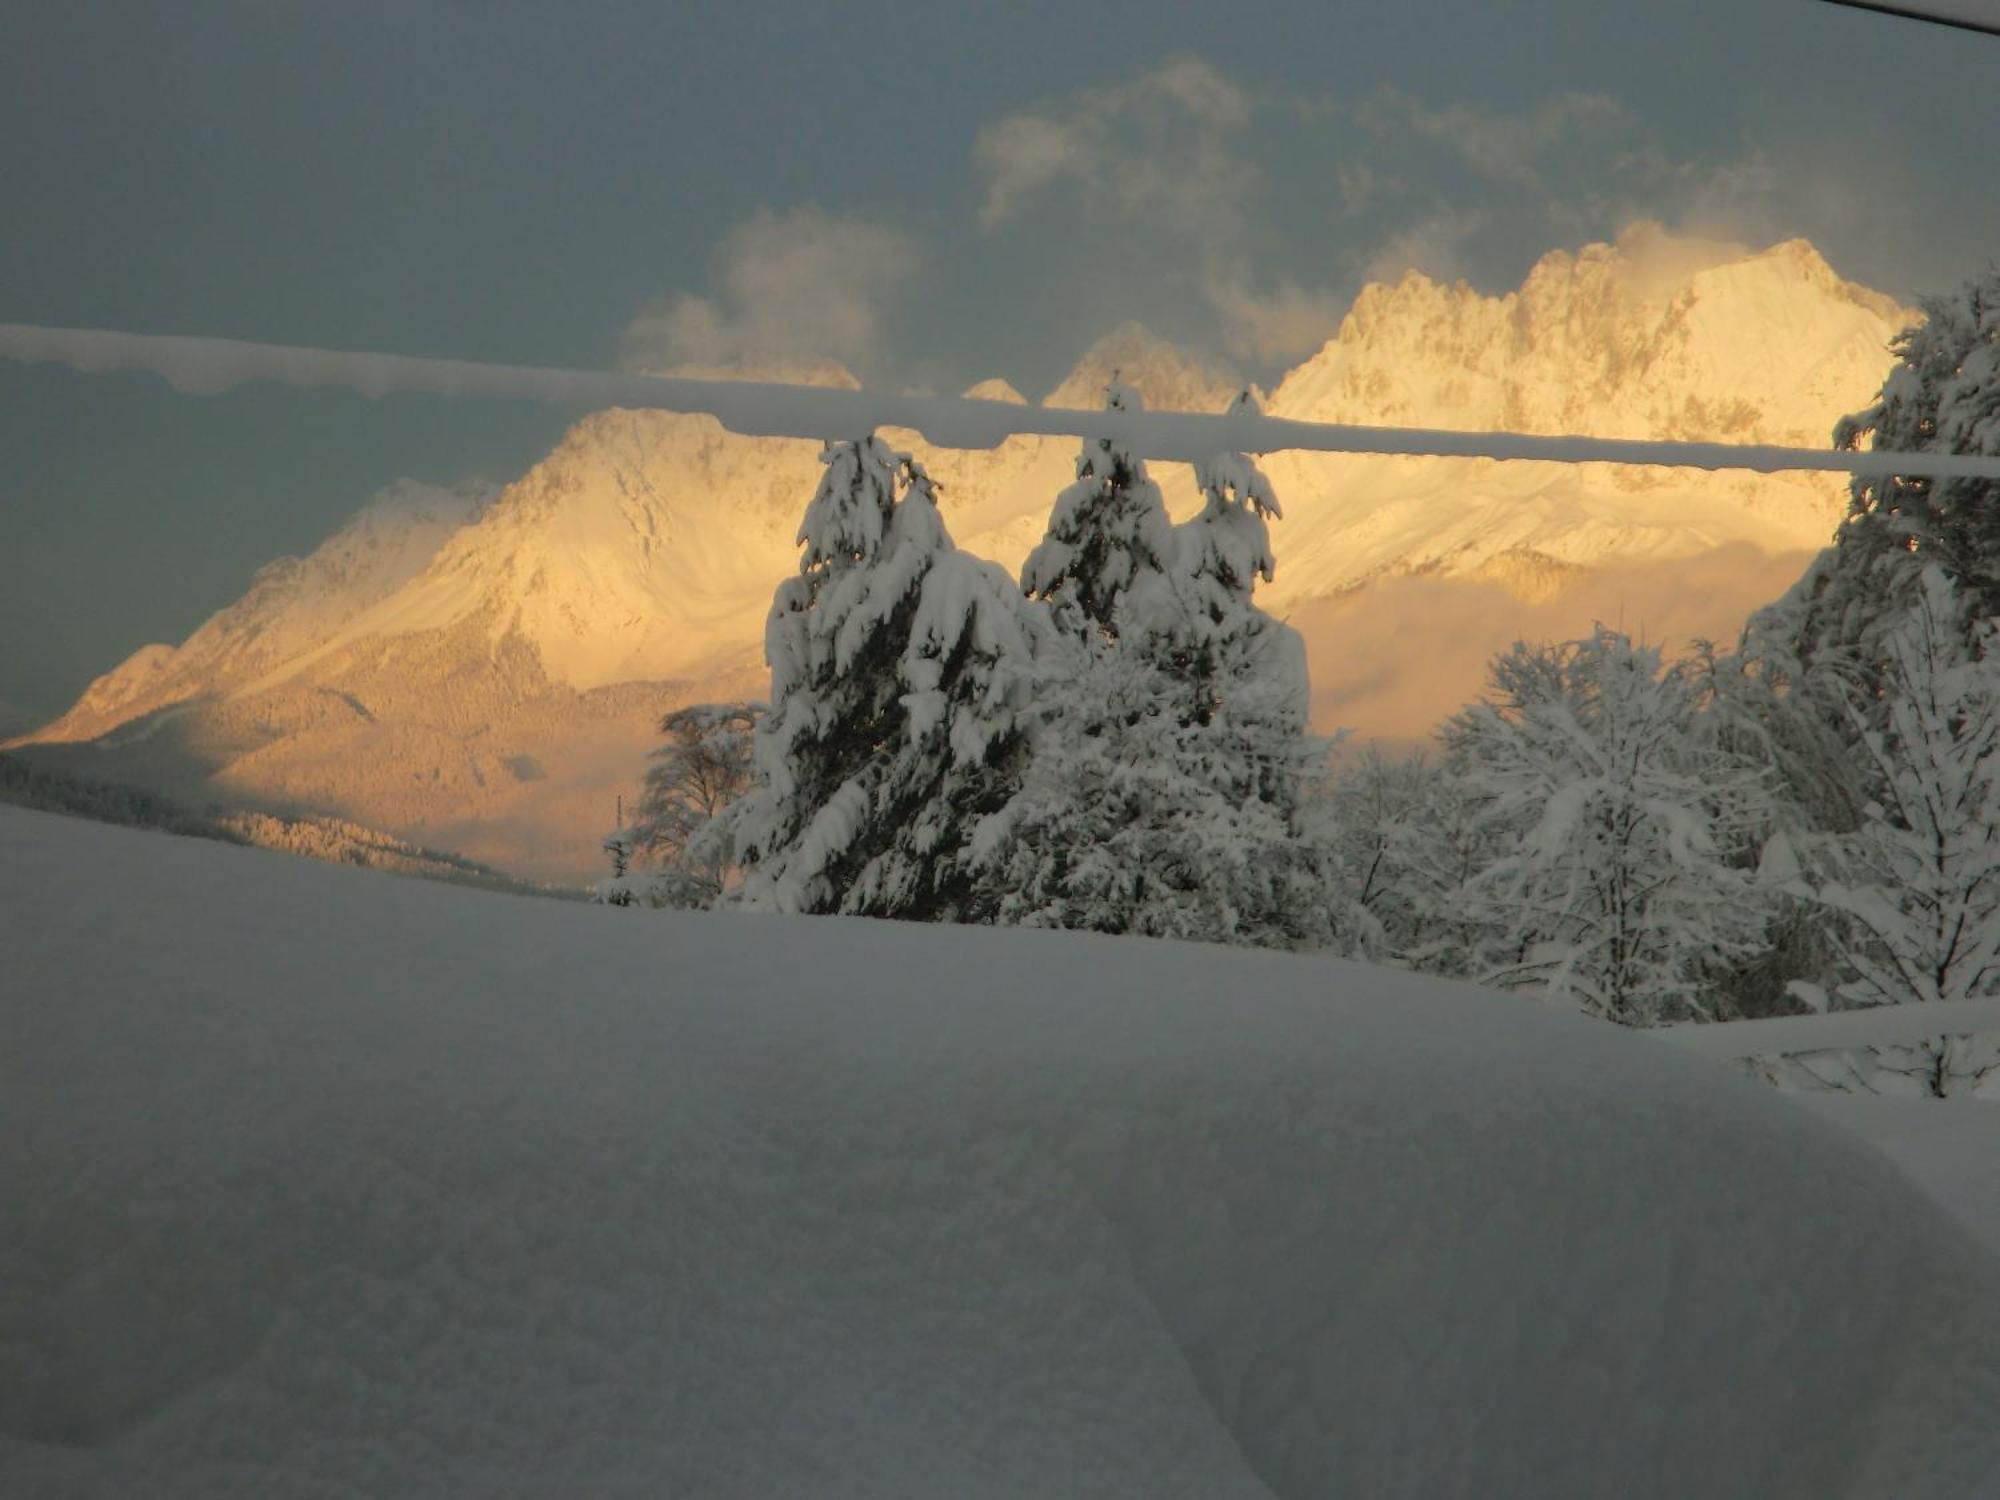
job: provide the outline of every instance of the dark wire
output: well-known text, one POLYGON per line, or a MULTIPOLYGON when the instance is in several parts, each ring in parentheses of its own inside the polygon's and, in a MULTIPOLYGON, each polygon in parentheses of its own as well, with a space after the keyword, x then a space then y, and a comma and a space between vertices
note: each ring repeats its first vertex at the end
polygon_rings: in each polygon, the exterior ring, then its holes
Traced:
POLYGON ((1941 15, 1915 7, 1886 3, 1881 0, 1822 0, 1827 3, 1904 19, 1914 20, 1994 36, 2000 36, 2000 18, 1992 22, 1983 22, 1956 16, 1941 15))

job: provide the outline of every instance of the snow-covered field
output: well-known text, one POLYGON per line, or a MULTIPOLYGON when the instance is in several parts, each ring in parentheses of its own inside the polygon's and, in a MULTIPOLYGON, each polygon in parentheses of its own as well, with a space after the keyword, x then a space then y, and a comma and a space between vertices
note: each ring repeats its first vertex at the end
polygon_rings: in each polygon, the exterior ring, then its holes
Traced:
POLYGON ((1906 1074, 1870 1075, 1869 1061, 1920 1065, 1934 1058, 1934 1044, 1946 1038, 1960 1041, 1960 1057, 1987 1063, 2000 1036, 2000 997, 1973 1001, 1901 1006, 1717 1026, 1685 1025, 1648 1034, 1682 1050, 1727 1063, 1749 1058, 1796 1064, 1792 1072, 1811 1083, 1830 1078, 1843 1088, 1790 1094, 1804 1107, 1870 1142, 1897 1162, 1909 1176, 2000 1253, 2000 1080, 1990 1072, 1976 1082, 1962 1075, 1954 1082, 1963 1092, 1943 1101, 1918 1095, 1918 1083, 1906 1074), (1855 1085, 1871 1085, 1881 1093, 1857 1091, 1855 1085))
POLYGON ((2000 1261, 1873 1148, 1705 1057, 1519 1001, 1331 961, 1070 936, 806 919, 649 915, 490 895, 0 808, 0 1495, 858 1495, 1965 1496, 2000 1492, 2000 1261))

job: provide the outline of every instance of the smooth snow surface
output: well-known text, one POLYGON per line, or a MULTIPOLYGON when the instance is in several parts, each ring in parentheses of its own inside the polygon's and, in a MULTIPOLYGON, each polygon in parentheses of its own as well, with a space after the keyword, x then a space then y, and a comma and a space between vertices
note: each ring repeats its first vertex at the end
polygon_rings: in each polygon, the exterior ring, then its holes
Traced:
POLYGON ((635 914, 437 887, 0 808, 0 1495, 1967 1496, 2000 1484, 2000 1267, 1873 1151, 1698 1057, 1533 1004, 1327 961, 1075 936, 806 919, 635 914))
POLYGON ((1905 1173, 1978 1234, 1996 1253, 2000 1253, 2000 1106, 1981 1100, 1937 1100, 1840 1094, 1794 1095, 1801 1106, 1872 1143, 1904 1169, 1905 1173))

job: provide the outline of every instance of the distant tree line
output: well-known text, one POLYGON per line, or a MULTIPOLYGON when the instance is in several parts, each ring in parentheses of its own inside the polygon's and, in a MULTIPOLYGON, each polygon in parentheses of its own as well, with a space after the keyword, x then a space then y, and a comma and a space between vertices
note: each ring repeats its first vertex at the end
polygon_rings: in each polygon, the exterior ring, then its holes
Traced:
POLYGON ((308 813, 277 813, 238 809, 193 810, 157 792, 82 776, 37 763, 20 754, 0 753, 0 802, 97 821, 286 852, 316 859, 500 890, 541 891, 492 868, 451 853, 414 845, 384 832, 332 816, 308 813))

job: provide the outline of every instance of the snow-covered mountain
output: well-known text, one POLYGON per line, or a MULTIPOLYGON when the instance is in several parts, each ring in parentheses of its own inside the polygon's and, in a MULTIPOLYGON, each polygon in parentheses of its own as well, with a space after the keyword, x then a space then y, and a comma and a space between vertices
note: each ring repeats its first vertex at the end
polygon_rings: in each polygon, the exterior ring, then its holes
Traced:
POLYGON ((93 682, 70 711, 40 732, 40 739, 65 740, 91 737, 156 705, 232 688, 299 658, 337 637, 350 621, 395 592, 426 568, 447 540, 477 518, 494 497, 491 487, 472 485, 444 488, 404 479, 382 491, 306 558, 283 557, 258 570, 244 596, 208 619, 179 648, 151 643, 93 682))
MULTIPOLYGON (((795 525, 820 471, 811 443, 735 437, 706 417, 611 409, 582 418, 549 456, 499 494, 398 484, 305 559, 276 562, 181 646, 149 645, 93 684, 66 715, 32 737, 42 754, 84 758, 91 769, 246 804, 331 812, 521 871, 576 874, 593 867, 618 794, 634 791, 659 713, 693 697, 761 693, 761 627, 773 586, 795 566, 795 525)), ((1515 633, 1573 632, 1657 592, 1653 634, 1727 633, 1832 533, 1844 502, 1838 480, 1545 465, 1278 455, 1268 465, 1285 502, 1277 580, 1260 597, 1307 633, 1323 718, 1381 732, 1411 732, 1476 688, 1478 664, 1515 633), (1423 664, 1421 703, 1385 691, 1405 658, 1423 664), (1694 560, 1721 548, 1722 571, 1694 560)), ((1887 341, 1911 315, 1885 297, 1843 281, 1802 241, 1759 252, 1679 239, 1642 225, 1612 244, 1546 256, 1518 291, 1498 298, 1416 276, 1363 291, 1335 339, 1278 385, 1272 411, 1309 419, 1821 444, 1838 415, 1866 403, 1888 366, 1887 341)), ((989 452, 928 452, 909 434, 888 436, 923 453, 960 544, 1015 569, 1042 532, 1051 498, 1072 475, 1074 442, 1018 437, 989 452)), ((1237 387, 1227 373, 1129 325, 1097 343, 1047 401, 1089 406, 1114 372, 1159 408, 1220 410, 1237 387)), ((1177 516, 1196 499, 1185 467, 1156 466, 1177 516)), ((1004 382, 983 382, 977 395, 1020 399, 1004 382)))
MULTIPOLYGON (((1516 292, 1498 298, 1410 274, 1398 285, 1365 288, 1334 339, 1278 386, 1273 413, 1303 420, 1824 446, 1834 417, 1867 401, 1886 371, 1888 339, 1915 315, 1882 295, 1841 280, 1809 244, 1795 239, 1759 253, 1668 237, 1655 226, 1637 225, 1614 244, 1546 255, 1516 292)), ((1836 476, 1718 476, 1668 469, 1276 456, 1268 467, 1303 525, 1288 528, 1288 564, 1276 587, 1281 598, 1309 598, 1383 574, 1435 571, 1468 574, 1532 556, 1560 570, 1616 559, 1681 557, 1734 542, 1781 550, 1822 547, 1841 514, 1845 486, 1836 476)))

